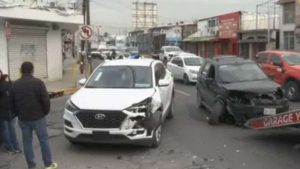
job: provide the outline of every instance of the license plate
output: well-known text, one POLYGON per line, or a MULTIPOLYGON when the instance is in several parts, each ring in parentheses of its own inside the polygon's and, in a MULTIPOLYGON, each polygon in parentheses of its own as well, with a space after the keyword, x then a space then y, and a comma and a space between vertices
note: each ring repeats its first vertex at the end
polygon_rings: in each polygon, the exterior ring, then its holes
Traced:
POLYGON ((264 111, 264 115, 276 115, 276 109, 272 108, 265 108, 264 111))
POLYGON ((93 134, 93 139, 96 140, 107 140, 111 138, 111 134, 110 136, 109 132, 98 131, 94 131, 93 134))

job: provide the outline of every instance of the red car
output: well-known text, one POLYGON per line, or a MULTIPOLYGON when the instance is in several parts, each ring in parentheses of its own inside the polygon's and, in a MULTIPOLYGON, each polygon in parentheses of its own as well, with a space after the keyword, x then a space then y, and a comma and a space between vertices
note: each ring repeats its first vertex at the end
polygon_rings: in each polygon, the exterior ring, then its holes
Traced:
POLYGON ((300 99, 300 53, 287 51, 262 51, 264 52, 259 52, 256 57, 256 59, 257 63, 261 66, 265 73, 272 79, 279 84, 282 85, 286 92, 286 95, 289 100, 295 101, 300 99))

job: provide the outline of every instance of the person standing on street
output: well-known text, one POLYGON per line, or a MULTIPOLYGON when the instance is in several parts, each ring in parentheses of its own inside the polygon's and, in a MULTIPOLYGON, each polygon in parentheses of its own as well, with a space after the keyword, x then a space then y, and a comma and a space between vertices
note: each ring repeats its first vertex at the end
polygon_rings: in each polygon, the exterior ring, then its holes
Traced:
POLYGON ((12 154, 17 153, 21 153, 21 152, 17 138, 15 129, 16 123, 16 115, 13 111, 12 109, 11 88, 11 83, 9 79, 8 75, 4 75, 0 69, 0 131, 1 137, 3 141, 3 144, 8 153, 12 154))
POLYGON ((117 56, 116 50, 114 49, 112 50, 111 59, 114 60, 115 60, 117 56))
POLYGON ((19 124, 22 131, 23 145, 24 152, 26 161, 29 169, 33 169, 36 168, 36 164, 34 160, 33 141, 33 132, 35 132, 39 141, 41 147, 41 151, 44 164, 47 169, 55 169, 58 167, 57 163, 53 162, 48 137, 46 117, 50 110, 50 102, 47 90, 43 82, 33 76, 34 68, 33 64, 30 62, 24 62, 21 66, 21 78, 17 80, 13 83, 12 89, 14 108, 16 112, 19 119, 19 124))

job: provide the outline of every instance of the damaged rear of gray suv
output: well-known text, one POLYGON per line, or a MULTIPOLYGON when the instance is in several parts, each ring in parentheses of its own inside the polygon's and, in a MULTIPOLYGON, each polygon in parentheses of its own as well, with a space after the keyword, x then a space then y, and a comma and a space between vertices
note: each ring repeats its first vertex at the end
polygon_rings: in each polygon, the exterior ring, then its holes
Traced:
POLYGON ((197 87, 197 101, 199 108, 203 106, 208 109, 210 113, 208 121, 211 124, 217 124, 222 121, 233 119, 236 125, 241 125, 251 118, 278 114, 289 110, 289 102, 284 96, 284 92, 280 86, 269 79, 263 72, 257 64, 250 60, 247 60, 233 56, 225 56, 212 59, 207 59, 198 74, 197 87))

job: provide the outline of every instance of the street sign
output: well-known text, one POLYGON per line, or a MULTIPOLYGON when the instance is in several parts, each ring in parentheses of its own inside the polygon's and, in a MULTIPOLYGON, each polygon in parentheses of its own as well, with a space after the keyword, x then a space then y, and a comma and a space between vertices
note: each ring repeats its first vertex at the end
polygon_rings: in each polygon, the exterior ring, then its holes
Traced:
POLYGON ((252 119, 248 121, 245 125, 245 126, 250 128, 253 129, 266 129, 283 127, 296 125, 300 124, 300 110, 295 110, 288 112, 279 114, 272 116, 267 116, 259 118, 252 119))
POLYGON ((93 32, 92 28, 88 25, 84 25, 80 27, 80 39, 83 40, 92 40, 93 32))

